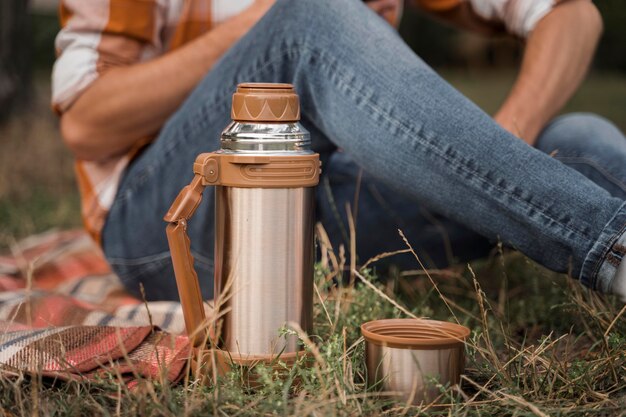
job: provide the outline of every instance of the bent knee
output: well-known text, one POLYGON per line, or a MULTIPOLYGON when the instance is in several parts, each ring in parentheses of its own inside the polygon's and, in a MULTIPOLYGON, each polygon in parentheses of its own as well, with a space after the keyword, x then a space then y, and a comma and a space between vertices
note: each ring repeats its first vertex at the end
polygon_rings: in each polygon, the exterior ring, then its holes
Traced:
POLYGON ((605 143, 608 145, 623 142, 626 144, 623 134, 619 131, 615 125, 608 120, 598 115, 591 113, 572 113, 555 118, 541 133, 537 142, 537 147, 547 153, 552 153, 556 151, 563 150, 580 149, 589 146, 596 146, 601 143, 605 143))

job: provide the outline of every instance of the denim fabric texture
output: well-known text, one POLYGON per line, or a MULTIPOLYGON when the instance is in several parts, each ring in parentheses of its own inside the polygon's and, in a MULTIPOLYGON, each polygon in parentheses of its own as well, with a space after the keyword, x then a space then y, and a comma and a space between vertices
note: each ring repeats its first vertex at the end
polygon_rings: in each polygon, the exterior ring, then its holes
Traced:
MULTIPOLYGON (((623 236, 626 217, 624 194, 626 175, 626 145, 623 135, 609 123, 592 115, 572 115, 557 119, 543 131, 536 150, 498 126, 492 118, 450 86, 409 49, 394 30, 358 0, 279 0, 263 19, 219 61, 163 128, 158 138, 127 169, 103 232, 103 247, 108 260, 130 290, 136 293, 142 282, 149 300, 178 298, 162 218, 181 188, 192 180, 192 163, 199 153, 218 150, 220 133, 230 120, 231 96, 239 82, 292 82, 300 96, 304 126, 311 131, 314 150, 320 153, 325 164, 318 196, 318 215, 337 245, 344 239, 341 229, 346 201, 353 202, 356 179, 363 167, 357 222, 358 249, 361 260, 384 251, 404 248, 396 230, 402 227, 412 243, 433 266, 442 266, 451 261, 483 255, 497 239, 551 269, 566 272, 592 288, 607 291, 613 277, 606 261, 624 255, 612 249, 623 236)), ((213 189, 207 188, 203 201, 188 229, 204 297, 211 298, 213 291, 213 189)))

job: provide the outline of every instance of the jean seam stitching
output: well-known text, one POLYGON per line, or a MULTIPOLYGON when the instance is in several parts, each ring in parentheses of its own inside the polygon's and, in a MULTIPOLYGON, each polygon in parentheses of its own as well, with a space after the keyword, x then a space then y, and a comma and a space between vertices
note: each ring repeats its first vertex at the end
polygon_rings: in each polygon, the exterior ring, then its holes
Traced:
MULTIPOLYGON (((598 274, 600 269, 606 260, 607 256, 612 252, 612 248, 613 244, 607 244, 600 258, 599 262, 597 262, 593 272, 592 288, 596 289, 598 274)), ((608 241, 613 242, 619 238, 622 234, 626 232, 626 224, 622 228, 617 230, 611 237, 608 241)), ((615 276, 608 283, 609 290, 612 286, 615 276)))
MULTIPOLYGON (((471 170, 459 161, 455 159, 450 159, 437 147, 424 136, 421 132, 425 132, 423 128, 419 131, 414 131, 404 124, 404 122, 396 118, 375 104, 366 96, 362 94, 354 87, 348 83, 344 83, 344 87, 351 89, 353 93, 359 95, 363 100, 368 105, 377 113, 400 130, 404 131, 406 139, 413 140, 412 133, 419 139, 419 141, 445 161, 462 170, 466 173, 472 175, 483 183, 492 187, 526 207, 537 210, 540 214, 549 220, 556 223, 566 230, 585 238, 589 237, 586 233, 564 224, 560 221, 553 218, 544 212, 543 208, 537 206, 527 201, 519 199, 518 197, 510 193, 496 184, 489 181, 479 173, 471 170)), ((318 53, 318 57, 322 59, 326 59, 329 64, 333 64, 326 55, 322 53, 318 53)), ((334 61, 335 69, 339 68, 338 62, 334 61)), ((436 136, 436 132, 427 132, 432 134, 436 136)), ((327 75, 332 75, 328 71, 327 75)), ((311 49, 305 48, 311 51, 311 49)), ((344 81, 346 80, 344 75, 344 81)))
POLYGON ((564 163, 585 164, 593 168, 605 177, 605 178, 626 193, 626 184, 614 176, 593 160, 589 158, 583 157, 559 157, 557 156, 554 158, 564 163))
MULTIPOLYGON (((613 244, 622 234, 626 232, 626 224, 616 230, 606 241, 607 243, 602 243, 602 248, 599 248, 598 261, 597 260, 591 269, 590 274, 589 288, 596 289, 598 272, 603 264, 606 256, 610 251, 613 244)), ((619 218, 620 214, 626 216, 626 213, 620 213, 621 211, 626 210, 626 201, 618 209, 614 216, 609 220, 600 233, 599 238, 601 237, 605 229, 617 218, 619 218)), ((588 262, 588 258, 594 250, 595 242, 586 257, 581 268, 581 275, 578 279, 582 279, 585 270, 585 266, 588 262)))
MULTIPOLYGON (((596 265, 593 271, 593 283, 592 281, 593 287, 591 288, 595 288, 598 280, 598 274, 607 257, 610 252, 611 254, 611 248, 613 247, 613 243, 606 245, 600 256, 600 261, 596 263, 596 265)), ((626 224, 622 228, 617 230, 611 237, 608 241, 611 242, 615 242, 620 236, 626 232, 626 224)), ((609 284, 609 289, 612 286, 614 277, 609 284)))

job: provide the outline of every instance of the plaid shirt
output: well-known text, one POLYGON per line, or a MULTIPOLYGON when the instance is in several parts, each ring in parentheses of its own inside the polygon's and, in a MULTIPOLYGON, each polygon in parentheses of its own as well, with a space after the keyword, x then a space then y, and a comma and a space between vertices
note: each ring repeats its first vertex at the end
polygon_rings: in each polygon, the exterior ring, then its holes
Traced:
MULTIPOLYGON (((109 69, 118 66, 126 66, 149 60, 176 48, 210 30, 216 24, 236 14, 249 6, 254 0, 61 0, 60 9, 61 30, 56 39, 56 46, 58 57, 53 70, 52 83, 52 107, 60 114, 68 109, 71 105, 90 84, 109 69)), ((84 225, 89 233, 98 241, 105 218, 113 202, 122 173, 139 148, 153 138, 145 138, 125 155, 99 161, 77 161, 76 166, 77 179, 82 199, 81 206, 84 225)))
MULTIPOLYGON (((255 0, 61 0, 60 9, 61 30, 56 39, 56 45, 58 57, 53 70, 52 83, 52 107, 60 114, 67 109, 90 84, 109 69, 118 66, 127 66, 154 58, 178 47, 208 31, 217 23, 231 17, 248 7, 255 0)), ((113 203, 121 176, 129 162, 140 148, 153 138, 138 139, 136 146, 124 155, 100 161, 77 161, 76 168, 78 183, 81 193, 83 222, 88 232, 98 241, 108 211, 113 203)), ((464 0, 469 2, 477 14, 489 20, 500 20, 513 33, 524 37, 552 7, 555 0, 464 0)), ((448 10, 458 6, 463 0, 413 0, 419 7, 436 12, 448 10)))

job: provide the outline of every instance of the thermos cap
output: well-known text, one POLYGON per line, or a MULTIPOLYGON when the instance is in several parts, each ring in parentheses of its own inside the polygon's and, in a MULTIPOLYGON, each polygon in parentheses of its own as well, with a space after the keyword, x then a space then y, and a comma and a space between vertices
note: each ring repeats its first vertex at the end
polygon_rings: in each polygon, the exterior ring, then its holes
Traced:
POLYGON ((281 122, 286 123, 300 121, 300 110, 299 99, 292 84, 272 83, 243 83, 238 85, 237 90, 233 95, 231 115, 232 120, 240 122, 281 122))

